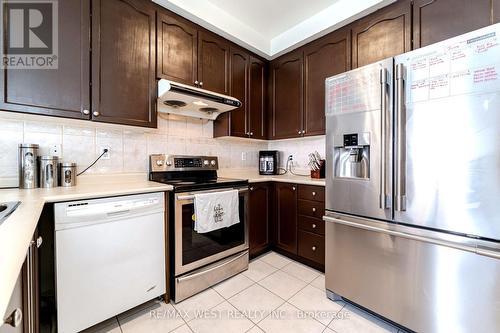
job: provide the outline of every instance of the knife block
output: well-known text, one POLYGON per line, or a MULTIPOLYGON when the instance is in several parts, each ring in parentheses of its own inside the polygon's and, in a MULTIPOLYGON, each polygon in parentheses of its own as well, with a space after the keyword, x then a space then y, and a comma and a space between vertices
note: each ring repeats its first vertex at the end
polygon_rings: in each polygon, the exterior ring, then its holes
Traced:
POLYGON ((325 160, 323 159, 324 160, 320 160, 320 168, 317 170, 311 170, 311 178, 317 179, 321 179, 325 178, 325 160))

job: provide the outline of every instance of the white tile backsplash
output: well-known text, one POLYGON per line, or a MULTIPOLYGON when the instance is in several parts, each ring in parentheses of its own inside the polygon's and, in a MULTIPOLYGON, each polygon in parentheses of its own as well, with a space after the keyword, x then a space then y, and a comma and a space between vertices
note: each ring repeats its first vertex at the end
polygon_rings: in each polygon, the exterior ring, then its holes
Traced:
POLYGON ((271 141, 269 141, 268 150, 276 150, 280 151, 280 167, 285 167, 288 156, 293 154, 293 166, 298 169, 308 169, 308 164, 309 160, 308 155, 313 152, 317 151, 324 160, 326 151, 325 144, 325 135, 320 136, 310 137, 303 138, 271 141))
POLYGON ((101 146, 111 147, 111 160, 101 160, 87 172, 94 174, 113 173, 147 172, 149 155, 157 153, 215 155, 219 156, 221 168, 257 167, 258 151, 267 149, 267 141, 253 141, 230 138, 213 139, 213 122, 176 116, 158 117, 158 129, 139 128, 112 124, 95 123, 87 121, 29 115, 0 111, 0 187, 3 179, 17 178, 17 166, 18 144, 23 142, 30 143, 38 143, 40 147, 39 154, 48 154, 50 145, 57 144, 62 145, 62 161, 77 162, 79 172, 92 163, 99 154, 101 146), (247 161, 241 161, 241 151, 246 151, 247 161))
POLYGON ((87 172, 96 174, 114 173, 148 172, 148 155, 158 153, 197 155, 215 155, 219 157, 220 168, 258 168, 258 150, 279 150, 281 154, 281 163, 284 167, 288 155, 293 154, 296 168, 307 168, 307 153, 317 150, 323 157, 325 152, 325 136, 309 138, 272 141, 251 140, 238 138, 213 138, 213 121, 169 115, 158 117, 158 129, 139 128, 119 125, 98 123, 87 121, 29 115, 0 111, 0 187, 3 179, 17 178, 18 143, 38 143, 40 147, 39 154, 48 154, 50 145, 57 144, 62 145, 62 161, 77 162, 79 172, 92 163, 99 154, 101 146, 110 146, 111 160, 101 160, 87 172), (242 160, 242 153, 246 154, 246 160, 242 160))

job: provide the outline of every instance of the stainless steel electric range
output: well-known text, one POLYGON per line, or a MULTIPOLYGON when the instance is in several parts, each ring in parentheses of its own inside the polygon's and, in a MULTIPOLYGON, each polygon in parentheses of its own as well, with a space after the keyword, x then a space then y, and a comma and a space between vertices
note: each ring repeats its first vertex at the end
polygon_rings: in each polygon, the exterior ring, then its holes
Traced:
POLYGON ((218 158, 211 156, 187 156, 156 154, 150 156, 150 180, 172 185, 174 189, 169 195, 169 238, 171 298, 177 303, 203 290, 248 268, 249 255, 248 250, 248 230, 247 219, 248 181, 217 177, 218 163, 218 158), (195 193, 225 191, 236 188, 239 192, 239 211, 240 223, 231 226, 206 233, 197 233, 194 229, 195 214, 194 207, 194 197, 195 193))

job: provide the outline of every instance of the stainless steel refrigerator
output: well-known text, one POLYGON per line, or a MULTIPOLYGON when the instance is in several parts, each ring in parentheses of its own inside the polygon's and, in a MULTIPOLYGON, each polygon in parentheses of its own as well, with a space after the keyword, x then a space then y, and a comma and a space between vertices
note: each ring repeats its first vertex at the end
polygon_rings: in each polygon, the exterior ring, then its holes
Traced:
POLYGON ((336 301, 342 297, 411 330, 422 332, 500 332, 500 23, 330 78, 326 80, 327 163, 326 198, 326 285, 328 297, 336 301))

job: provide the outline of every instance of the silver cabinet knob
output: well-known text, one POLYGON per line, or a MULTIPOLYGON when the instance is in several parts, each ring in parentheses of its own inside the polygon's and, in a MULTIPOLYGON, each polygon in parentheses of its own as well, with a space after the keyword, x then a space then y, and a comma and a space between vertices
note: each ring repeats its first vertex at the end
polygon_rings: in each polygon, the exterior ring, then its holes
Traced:
POLYGON ((316 247, 314 246, 313 245, 311 249, 313 250, 311 251, 316 251, 316 247))
POLYGON ((250 136, 253 136, 253 132, 250 132, 250 136))
POLYGON ((198 83, 200 82, 196 80, 194 83, 196 85, 200 84, 198 83))
POLYGON ((294 186, 292 188, 294 192, 296 189, 296 187, 294 186))
POLYGON ((299 135, 303 132, 299 130, 298 133, 299 135))
POLYGON ((94 111, 93 114, 93 116, 97 117, 100 116, 100 112, 96 111, 94 111))
POLYGON ((313 191, 312 194, 312 196, 316 196, 316 192, 313 191))
POLYGON ((302 134, 305 134, 305 130, 302 130, 302 134))
POLYGON ((20 325, 22 322, 22 313, 21 309, 17 308, 6 318, 5 317, 4 324, 5 324, 9 325, 15 328, 20 326, 20 325))
POLYGON ((89 115, 90 114, 90 110, 86 109, 85 109, 81 112, 85 115, 89 115))
POLYGON ((316 208, 314 206, 312 209, 313 212, 316 212, 316 208))
POLYGON ((250 187, 250 191, 253 191, 254 189, 254 187, 250 187))
POLYGON ((312 224, 312 228, 315 229, 316 228, 316 224, 312 224))
POLYGON ((203 82, 200 82, 199 85, 202 86, 203 86, 203 82))
POLYGON ((43 239, 40 235, 36 240, 36 245, 38 249, 42 244, 43 242, 43 239))

